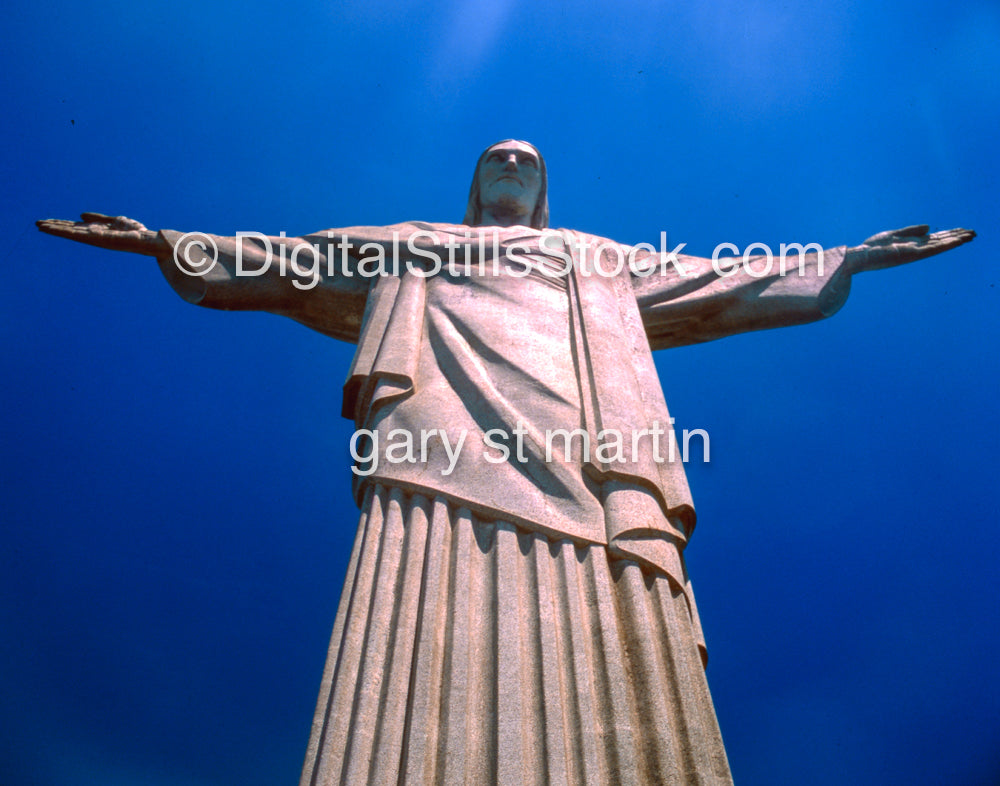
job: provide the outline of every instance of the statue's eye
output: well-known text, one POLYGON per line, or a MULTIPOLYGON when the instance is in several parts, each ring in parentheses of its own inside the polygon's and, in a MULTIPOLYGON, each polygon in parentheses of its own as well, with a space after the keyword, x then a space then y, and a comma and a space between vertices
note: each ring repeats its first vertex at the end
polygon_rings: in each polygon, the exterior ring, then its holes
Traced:
POLYGON ((537 161, 532 157, 528 156, 524 156, 518 161, 522 165, 528 165, 533 167, 537 169, 538 165, 537 161))

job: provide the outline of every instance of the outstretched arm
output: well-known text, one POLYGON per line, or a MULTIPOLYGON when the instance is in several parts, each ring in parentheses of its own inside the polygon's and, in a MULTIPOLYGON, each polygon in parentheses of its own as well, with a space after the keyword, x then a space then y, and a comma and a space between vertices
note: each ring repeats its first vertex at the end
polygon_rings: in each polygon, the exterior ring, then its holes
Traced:
POLYGON ((358 342, 370 288, 386 277, 397 278, 400 263, 411 260, 410 237, 425 245, 438 229, 447 232, 450 226, 412 222, 380 227, 366 226, 331 229, 309 235, 268 237, 256 232, 239 232, 234 238, 196 232, 150 231, 133 219, 84 212, 80 222, 49 219, 36 223, 42 232, 100 247, 157 257, 159 269, 173 289, 187 302, 214 309, 265 311, 289 317, 327 336, 354 343, 358 342))
POLYGON ((96 213, 83 213, 79 222, 51 219, 35 222, 41 232, 103 248, 155 257, 162 273, 173 289, 187 302, 215 309, 267 311, 289 317, 327 335, 347 341, 357 341, 370 279, 340 273, 327 257, 332 247, 325 236, 299 238, 283 237, 269 238, 253 232, 246 237, 227 238, 202 233, 154 232, 135 220, 96 213))
POLYGON ((874 235, 857 247, 831 249, 789 258, 787 265, 760 257, 744 261, 739 258, 713 260, 682 256, 677 257, 684 270, 667 269, 666 274, 633 279, 633 285, 649 340, 653 350, 697 343, 740 333, 806 323, 833 315, 847 299, 853 274, 905 264, 946 251, 973 240, 975 232, 959 228, 929 235, 927 225, 917 225, 874 235))
POLYGON ((878 233, 864 241, 862 245, 848 249, 845 258, 845 263, 851 274, 887 268, 909 263, 950 250, 970 241, 976 236, 974 231, 961 228, 930 234, 928 225, 914 225, 905 228, 878 233))
POLYGON ((123 251, 150 256, 162 256, 170 254, 170 247, 156 232, 148 230, 142 223, 123 216, 114 217, 92 212, 86 212, 81 215, 82 222, 54 219, 38 220, 35 225, 44 233, 107 249, 123 251))

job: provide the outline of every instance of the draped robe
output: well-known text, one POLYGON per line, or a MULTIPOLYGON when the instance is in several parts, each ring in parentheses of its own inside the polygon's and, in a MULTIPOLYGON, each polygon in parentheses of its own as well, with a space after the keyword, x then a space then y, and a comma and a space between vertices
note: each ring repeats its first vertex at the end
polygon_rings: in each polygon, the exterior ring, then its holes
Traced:
POLYGON ((302 783, 407 782, 731 782, 703 671, 706 652, 682 552, 695 527, 694 510, 651 352, 752 330, 803 323, 831 315, 845 302, 849 287, 841 248, 791 259, 787 270, 759 259, 737 267, 679 254, 675 265, 653 253, 576 232, 434 224, 337 229, 301 238, 211 238, 219 257, 209 271, 191 275, 205 254, 188 236, 163 232, 175 255, 159 261, 166 279, 187 301, 212 308, 267 310, 358 346, 344 391, 343 414, 353 419, 370 452, 355 467, 355 492, 362 516, 323 681, 302 783), (391 461, 386 446, 408 432, 421 449, 418 459, 391 461), (564 448, 548 435, 559 429, 577 434, 564 448), (419 444, 421 433, 444 429, 451 451, 437 435, 419 444), (597 449, 618 438, 620 449, 597 449))

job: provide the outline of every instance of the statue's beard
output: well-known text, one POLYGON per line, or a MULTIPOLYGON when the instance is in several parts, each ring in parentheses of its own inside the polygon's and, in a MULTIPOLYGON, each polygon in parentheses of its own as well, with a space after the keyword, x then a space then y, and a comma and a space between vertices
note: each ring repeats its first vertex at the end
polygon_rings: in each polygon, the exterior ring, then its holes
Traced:
POLYGON ((499 196, 489 205, 483 205, 483 213, 491 213, 497 217, 503 217, 526 216, 529 220, 535 206, 528 204, 517 196, 509 194, 504 194, 499 196))

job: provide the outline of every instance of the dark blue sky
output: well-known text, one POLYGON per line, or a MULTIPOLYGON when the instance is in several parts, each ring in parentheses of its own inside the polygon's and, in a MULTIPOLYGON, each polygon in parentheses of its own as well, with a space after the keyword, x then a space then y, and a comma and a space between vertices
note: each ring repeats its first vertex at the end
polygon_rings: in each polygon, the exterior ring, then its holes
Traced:
POLYGON ((677 425, 709 431, 712 463, 689 468, 700 524, 687 554, 710 650, 709 681, 738 784, 994 784, 1000 781, 1000 636, 998 628, 998 446, 997 130, 1000 125, 1000 10, 994 2, 630 3, 297 4, 296 9, 242 4, 25 4, 7 11, 0 60, 4 101, 2 222, 6 243, 2 314, 3 548, 0 553, 0 784, 264 785, 296 782, 356 518, 349 494, 348 422, 338 416, 351 348, 275 316, 198 310, 174 296, 150 260, 104 252, 39 235, 31 222, 90 210, 133 216, 153 228, 299 234, 336 226, 460 220, 476 155, 488 144, 509 136, 537 143, 549 165, 552 223, 633 243, 667 237, 704 256, 719 242, 856 244, 877 231, 919 222, 976 228, 978 240, 943 257, 856 278, 846 308, 826 322, 658 354, 659 373, 677 425))

